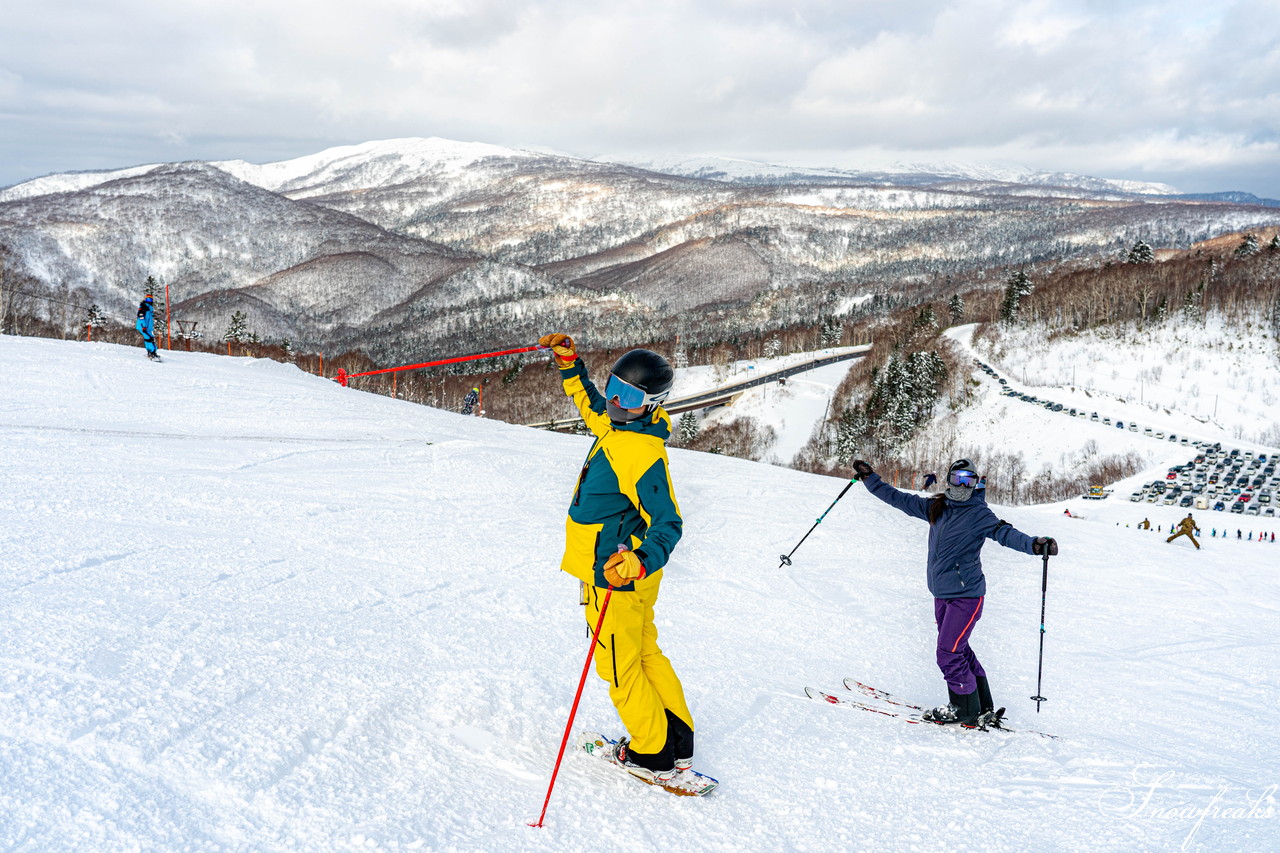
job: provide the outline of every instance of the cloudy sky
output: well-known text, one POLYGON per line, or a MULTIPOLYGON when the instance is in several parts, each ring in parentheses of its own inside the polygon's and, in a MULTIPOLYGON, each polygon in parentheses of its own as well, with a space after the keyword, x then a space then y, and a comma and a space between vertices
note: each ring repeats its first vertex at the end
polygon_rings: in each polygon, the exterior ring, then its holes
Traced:
POLYGON ((1280 0, 1126 2, 1122 0, 896 0, 359 0, 4 0, 0 5, 0 186, 53 172, 194 159, 280 160, 338 145, 403 136, 431 136, 560 151, 584 156, 717 154, 809 166, 880 167, 888 163, 988 163, 1170 183, 1185 191, 1239 189, 1280 198, 1280 0))

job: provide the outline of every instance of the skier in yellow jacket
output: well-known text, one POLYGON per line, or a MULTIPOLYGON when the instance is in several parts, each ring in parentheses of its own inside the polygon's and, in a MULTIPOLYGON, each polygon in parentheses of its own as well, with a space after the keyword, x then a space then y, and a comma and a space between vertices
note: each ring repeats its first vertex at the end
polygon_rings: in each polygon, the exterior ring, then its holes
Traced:
POLYGON ((638 349, 626 353, 614 364, 603 396, 592 382, 569 336, 551 333, 539 341, 553 350, 566 394, 571 397, 595 438, 578 478, 566 523, 566 547, 560 568, 581 581, 586 622, 593 631, 608 587, 613 589, 595 653, 596 671, 609 685, 610 696, 630 737, 620 741, 617 759, 632 773, 654 781, 665 781, 692 765, 694 740, 693 721, 678 676, 658 645, 654 614, 663 568, 682 533, 682 520, 671 482, 665 445, 672 432, 670 418, 662 407, 675 377, 670 365, 656 353, 638 349))

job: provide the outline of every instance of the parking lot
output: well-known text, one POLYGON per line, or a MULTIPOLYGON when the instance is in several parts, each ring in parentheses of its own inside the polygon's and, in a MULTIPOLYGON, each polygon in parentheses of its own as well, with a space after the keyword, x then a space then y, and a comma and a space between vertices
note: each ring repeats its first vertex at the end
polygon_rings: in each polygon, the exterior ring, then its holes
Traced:
POLYGON ((1196 454, 1188 463, 1169 469, 1165 478, 1148 483, 1130 495, 1132 501, 1273 518, 1278 514, 1274 495, 1280 491, 1280 478, 1276 472, 1277 456, 1235 449, 1225 450, 1221 444, 1195 440, 1129 421, 1112 418, 1015 391, 992 367, 976 359, 977 366, 1001 385, 1001 394, 1059 413, 1187 447, 1196 454))
POLYGON ((1130 495, 1130 501, 1152 503, 1272 518, 1278 514, 1273 498, 1280 487, 1280 477, 1276 473, 1276 455, 1254 454, 1236 449, 1224 450, 1218 443, 1206 447, 1189 463, 1169 469, 1164 479, 1148 483, 1130 495))

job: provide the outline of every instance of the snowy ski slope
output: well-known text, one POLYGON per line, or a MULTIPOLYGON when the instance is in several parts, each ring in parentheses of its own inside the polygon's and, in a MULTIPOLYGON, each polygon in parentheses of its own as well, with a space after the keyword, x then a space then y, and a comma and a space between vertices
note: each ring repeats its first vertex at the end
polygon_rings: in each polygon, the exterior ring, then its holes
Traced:
MULTIPOLYGON (((672 451, 672 471, 687 524, 657 605, 661 641, 682 676, 698 725, 697 766, 723 782, 710 798, 686 801, 643 786, 583 756, 567 756, 543 830, 525 826, 537 816, 587 644, 574 581, 557 571, 567 500, 589 441, 437 411, 349 389, 270 361, 177 353, 155 366, 136 348, 0 336, 0 789, 0 850, 59 850, 550 850, 1273 850, 1280 846, 1280 753, 1275 744, 1280 543, 1207 539, 1203 552, 1127 526, 1145 514, 1166 527, 1183 511, 1111 500, 1088 507, 1088 519, 1065 519, 1061 507, 996 508, 1021 530, 1060 538, 1064 553, 1050 564, 1043 713, 1034 714, 1040 561, 987 545, 989 599, 974 641, 1013 724, 1055 732, 1061 739, 923 727, 805 699, 804 685, 834 690, 847 674, 927 704, 946 697, 933 660, 932 608, 923 580, 926 529, 854 487, 781 572, 777 563, 841 489, 841 481, 718 456, 672 451)), ((577 726, 621 731, 604 688, 592 675, 577 726)))

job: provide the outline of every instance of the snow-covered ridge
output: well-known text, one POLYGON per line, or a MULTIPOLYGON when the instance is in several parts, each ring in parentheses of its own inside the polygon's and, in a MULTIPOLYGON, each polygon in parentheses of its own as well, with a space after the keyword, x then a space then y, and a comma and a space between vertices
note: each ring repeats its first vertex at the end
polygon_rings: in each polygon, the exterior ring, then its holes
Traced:
POLYGON ((115 180, 144 174, 160 166, 160 164, 150 164, 115 170, 62 173, 41 177, 8 187, 0 190, 0 202, 13 201, 58 193, 83 190, 115 180))
POLYGON ((279 193, 319 186, 327 193, 377 186, 387 186, 418 178, 425 172, 456 176, 481 160, 491 158, 527 159, 542 156, 532 152, 475 142, 467 143, 433 137, 384 140, 332 148, 299 158, 258 165, 239 160, 216 162, 212 164, 248 182, 279 193))

